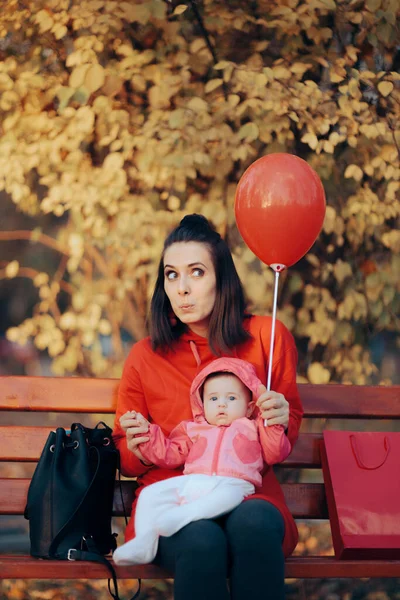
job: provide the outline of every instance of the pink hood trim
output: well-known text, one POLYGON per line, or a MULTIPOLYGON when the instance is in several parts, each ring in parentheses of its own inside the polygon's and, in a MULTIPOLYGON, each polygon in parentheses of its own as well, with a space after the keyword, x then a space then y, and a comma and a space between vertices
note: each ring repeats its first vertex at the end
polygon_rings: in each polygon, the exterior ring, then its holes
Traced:
POLYGON ((212 373, 221 371, 231 373, 237 376, 242 382, 252 393, 253 399, 257 400, 259 393, 259 386, 263 385, 257 376, 255 369, 251 364, 246 361, 237 358, 223 357, 213 361, 200 371, 194 379, 191 386, 190 395, 191 406, 194 420, 198 422, 205 420, 203 403, 200 394, 200 389, 203 384, 206 377, 212 373))

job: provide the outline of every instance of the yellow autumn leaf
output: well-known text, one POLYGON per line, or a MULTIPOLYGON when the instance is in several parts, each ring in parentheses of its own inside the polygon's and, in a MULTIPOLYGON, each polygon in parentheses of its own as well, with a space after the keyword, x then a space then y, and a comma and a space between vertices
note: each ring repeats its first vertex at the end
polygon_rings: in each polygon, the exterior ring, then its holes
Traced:
POLYGON ((344 175, 344 177, 348 179, 351 178, 355 179, 357 181, 361 181, 361 180, 363 176, 363 171, 358 165, 352 164, 346 168, 344 175))
POLYGON ((111 153, 106 156, 106 157, 103 164, 103 169, 106 171, 116 171, 122 168, 124 163, 124 158, 122 154, 120 153, 111 153))
POLYGON ((314 362, 308 367, 307 372, 307 376, 311 384, 327 384, 330 379, 330 374, 329 370, 323 367, 321 363, 314 362))
POLYGON ((297 62, 290 66, 290 68, 291 72, 297 74, 304 74, 308 69, 312 67, 313 66, 309 63, 303 63, 297 62))
POLYGON ((174 16, 182 14, 187 10, 188 6, 183 4, 179 4, 181 5, 176 6, 175 11, 174 9, 173 16, 174 16))
POLYGON ((276 66, 272 68, 273 74, 275 79, 289 79, 291 76, 291 71, 288 69, 284 67, 280 66, 276 66))
POLYGON ((43 285, 46 285, 49 281, 49 277, 47 273, 42 272, 38 274, 37 274, 33 280, 33 283, 35 287, 39 287, 43 285))
POLYGON ((112 330, 112 328, 110 322, 104 319, 101 319, 98 324, 98 330, 101 335, 107 336, 111 334, 112 330))
POLYGON ((233 63, 229 61, 219 61, 218 63, 214 65, 214 69, 217 70, 222 70, 228 67, 234 66, 234 63, 233 63))
POLYGON ((220 78, 216 78, 218 79, 213 79, 207 82, 204 89, 205 89, 205 93, 209 93, 219 87, 223 82, 224 81, 220 78))
POLYGON ((379 91, 382 96, 386 97, 393 91, 394 87, 392 82, 386 81, 381 81, 377 86, 379 91))
POLYGON ((237 106, 239 104, 240 100, 240 96, 236 94, 230 94, 228 97, 228 101, 229 105, 233 108, 237 106))
POLYGON ((252 122, 248 122, 250 123, 247 123, 241 127, 238 133, 238 137, 241 141, 241 139, 245 139, 249 142, 253 141, 258 138, 259 134, 259 130, 258 126, 254 123, 252 122))
POLYGON ((301 139, 302 142, 309 145, 311 149, 315 150, 316 149, 318 144, 318 140, 317 136, 313 133, 306 133, 301 139))
POLYGON ((352 271, 351 266, 347 263, 339 259, 335 264, 333 270, 336 280, 340 283, 338 284, 342 284, 345 279, 352 276, 352 271))
POLYGON ((70 76, 69 81, 69 87, 76 89, 83 85, 85 78, 87 72, 90 66, 91 65, 86 64, 82 65, 79 65, 74 68, 70 76))
POLYGON ((13 278, 18 274, 19 270, 19 262, 16 260, 12 260, 14 261, 9 262, 6 267, 5 270, 6 277, 11 278, 9 279, 13 278))
POLYGON ((6 332, 6 337, 9 341, 14 342, 18 342, 18 341, 20 338, 20 332, 19 328, 15 327, 10 327, 6 332))
POLYGON ((196 54, 200 50, 206 47, 206 43, 204 39, 205 38, 196 38, 190 45, 190 51, 192 54, 196 54))
POLYGON ((200 112, 207 111, 208 109, 208 104, 202 98, 198 97, 194 97, 188 102, 187 107, 192 110, 196 112, 200 112))
POLYGON ((336 4, 335 0, 319 0, 319 3, 323 5, 327 8, 331 10, 336 10, 336 4))
POLYGON ((104 84, 105 80, 105 71, 103 67, 99 64, 92 64, 89 68, 84 78, 84 85, 87 90, 91 93, 95 92, 104 84))

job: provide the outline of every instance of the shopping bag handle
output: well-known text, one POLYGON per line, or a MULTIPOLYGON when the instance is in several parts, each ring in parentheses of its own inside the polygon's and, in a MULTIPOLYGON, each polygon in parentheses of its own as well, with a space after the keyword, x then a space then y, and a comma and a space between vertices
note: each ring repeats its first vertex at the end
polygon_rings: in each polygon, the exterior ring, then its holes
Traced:
POLYGON ((375 470, 381 467, 386 461, 388 457, 390 450, 390 445, 389 438, 385 435, 384 440, 385 455, 382 461, 377 465, 373 466, 369 466, 364 463, 360 455, 359 448, 358 448, 355 435, 354 434, 350 436, 350 441, 355 458, 357 463, 360 468, 368 470, 375 470))

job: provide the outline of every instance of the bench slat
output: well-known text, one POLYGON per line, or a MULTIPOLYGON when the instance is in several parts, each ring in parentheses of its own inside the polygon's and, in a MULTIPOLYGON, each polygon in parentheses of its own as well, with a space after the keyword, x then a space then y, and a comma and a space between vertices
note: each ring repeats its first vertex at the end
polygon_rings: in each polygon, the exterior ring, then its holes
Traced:
MULTIPOLYGON (((323 484, 298 483, 287 483, 282 485, 285 496, 289 509, 295 518, 327 518, 327 511, 324 488, 323 484)), ((0 514, 15 515, 23 514, 25 508, 28 488, 30 481, 29 479, 14 478, 16 479, 0 479, 0 514)), ((122 497, 127 511, 130 512, 131 506, 136 485, 135 481, 122 481, 122 497)), ((114 506, 113 515, 122 517, 124 513, 119 485, 117 483, 114 495, 114 506)))
MULTIPOLYGON (((119 379, 101 379, 15 376, 1 376, 2 383, 0 393, 0 410, 19 411, 43 411, 87 413, 111 413, 115 412, 117 394, 119 379)), ((336 384, 321 385, 299 384, 299 389, 307 417, 335 418, 400 418, 400 386, 351 386, 336 384)))
POLYGON ((115 412, 119 379, 74 378, 11 376, 1 376, 0 410, 18 411, 28 411, 80 413, 111 413, 115 412))
MULTIPOLYGON (((0 461, 21 462, 37 462, 49 433, 54 428, 46 427, 12 426, 0 426, 0 461)), ((322 439, 322 434, 301 433, 292 454, 288 458, 281 466, 288 467, 301 467, 314 468, 320 466, 320 459, 318 442, 322 439)))
MULTIPOLYGON (((395 578, 400 578, 400 561, 337 560, 333 556, 325 557, 314 556, 304 557, 295 556, 287 559, 285 565, 285 578, 292 578, 362 578, 366 577, 395 578)), ((89 562, 52 561, 36 559, 29 556, 14 556, 0 555, 0 579, 7 579, 19 578, 32 579, 109 579, 109 573, 103 565, 89 562)), ((164 579, 172 577, 172 574, 154 565, 140 565, 131 567, 114 566, 120 579, 164 579)))

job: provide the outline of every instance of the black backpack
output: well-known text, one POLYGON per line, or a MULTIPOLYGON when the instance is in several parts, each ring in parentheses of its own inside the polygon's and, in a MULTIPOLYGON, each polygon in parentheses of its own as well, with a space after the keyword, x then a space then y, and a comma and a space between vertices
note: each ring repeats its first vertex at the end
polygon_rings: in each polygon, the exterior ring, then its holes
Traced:
POLYGON ((116 575, 112 565, 104 556, 114 551, 117 545, 116 534, 112 533, 111 524, 114 490, 117 469, 119 465, 119 454, 112 440, 112 430, 103 422, 99 422, 95 428, 90 429, 79 423, 72 423, 70 431, 59 428, 49 434, 30 484, 24 516, 29 520, 30 552, 32 556, 47 559, 88 560, 102 563, 108 568, 114 583, 114 593, 109 589, 111 594, 115 600, 119 599, 116 575))

